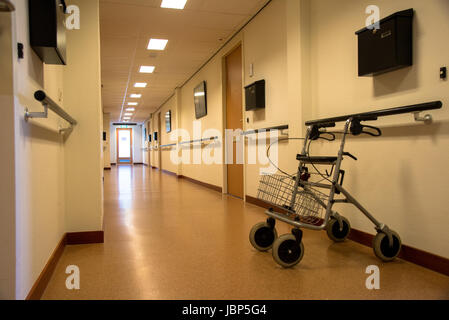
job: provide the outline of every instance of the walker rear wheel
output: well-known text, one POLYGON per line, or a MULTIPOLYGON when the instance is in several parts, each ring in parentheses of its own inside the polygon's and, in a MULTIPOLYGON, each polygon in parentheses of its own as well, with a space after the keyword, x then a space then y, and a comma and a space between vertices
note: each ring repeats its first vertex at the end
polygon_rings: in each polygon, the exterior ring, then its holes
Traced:
POLYGON ((275 228, 270 226, 267 222, 260 222, 252 227, 250 232, 249 237, 250 242, 254 248, 260 251, 265 251, 270 250, 272 246, 277 237, 277 232, 275 228))
POLYGON ((386 262, 394 260, 400 252, 402 244, 399 235, 395 231, 391 231, 393 238, 393 244, 391 247, 390 245, 388 237, 385 233, 381 232, 377 233, 373 240, 373 249, 376 256, 383 261, 386 262))
POLYGON ((284 234, 275 240, 273 247, 272 254, 274 259, 277 263, 283 267, 287 268, 292 267, 299 263, 303 257, 304 253, 304 246, 302 242, 298 244, 297 238, 292 234, 284 234))
POLYGON ((341 229, 340 228, 340 224, 337 219, 333 218, 331 218, 328 222, 326 229, 328 237, 332 240, 336 242, 343 242, 348 236, 350 232, 351 228, 349 221, 349 220, 344 217, 340 217, 343 225, 341 229))

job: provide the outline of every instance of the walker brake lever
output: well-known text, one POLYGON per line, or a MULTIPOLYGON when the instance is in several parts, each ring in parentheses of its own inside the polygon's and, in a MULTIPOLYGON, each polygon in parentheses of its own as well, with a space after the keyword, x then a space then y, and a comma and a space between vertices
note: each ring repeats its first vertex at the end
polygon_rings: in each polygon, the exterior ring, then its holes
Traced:
MULTIPOLYGON (((350 131, 353 135, 357 136, 363 133, 366 134, 376 137, 378 137, 382 135, 382 131, 378 128, 373 126, 366 125, 362 125, 360 121, 368 121, 365 119, 353 119, 351 123, 350 131), (368 128, 373 130, 377 132, 375 132, 365 131, 364 128, 368 128)), ((374 119, 370 119, 368 120, 372 120, 374 119)))
POLYGON ((330 132, 321 132, 318 138, 321 139, 329 141, 335 141, 336 137, 334 133, 330 132), (328 138, 321 136, 324 135, 326 134, 330 136, 332 137, 330 138, 328 138))
POLYGON ((356 162, 358 160, 357 157, 356 157, 350 153, 348 152, 343 152, 344 157, 345 156, 348 156, 355 160, 356 162))
POLYGON ((376 137, 378 137, 382 135, 382 131, 378 128, 373 126, 363 125, 363 128, 369 128, 376 131, 378 133, 375 133, 363 130, 362 133, 363 133, 376 137))

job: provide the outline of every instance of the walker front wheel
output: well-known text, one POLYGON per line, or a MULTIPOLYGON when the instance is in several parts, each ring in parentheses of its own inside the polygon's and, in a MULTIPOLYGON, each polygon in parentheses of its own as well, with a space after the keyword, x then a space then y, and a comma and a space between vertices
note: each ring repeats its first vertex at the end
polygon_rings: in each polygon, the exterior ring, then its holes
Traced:
POLYGON ((292 267, 299 263, 303 257, 304 253, 304 246, 302 242, 298 244, 296 237, 292 234, 284 234, 275 240, 273 247, 272 254, 274 259, 277 263, 283 267, 287 268, 292 267))
POLYGON ((340 224, 337 219, 333 218, 331 218, 328 222, 326 229, 328 237, 332 240, 336 242, 343 242, 348 236, 350 232, 351 228, 349 221, 349 220, 344 217, 341 217, 342 225, 341 227, 340 224))
POLYGON ((273 243, 277 237, 277 233, 276 229, 268 224, 268 222, 260 222, 252 227, 250 232, 249 237, 250 242, 254 248, 260 251, 266 251, 272 248, 273 243))
POLYGON ((390 244, 387 234, 381 232, 377 233, 373 240, 373 249, 376 256, 383 261, 386 262, 394 260, 400 252, 402 244, 399 235, 395 231, 391 231, 393 239, 392 246, 390 244))

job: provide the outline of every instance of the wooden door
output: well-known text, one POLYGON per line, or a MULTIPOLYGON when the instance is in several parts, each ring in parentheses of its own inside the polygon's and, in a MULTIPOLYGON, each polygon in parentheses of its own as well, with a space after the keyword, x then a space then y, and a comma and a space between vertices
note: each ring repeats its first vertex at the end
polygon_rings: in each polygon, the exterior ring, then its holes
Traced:
MULTIPOLYGON (((225 61, 226 67, 226 128, 235 130, 238 129, 243 129, 242 90, 243 92, 242 75, 242 48, 239 46, 227 56, 225 61)), ((243 199, 244 195, 243 170, 243 164, 236 163, 236 150, 237 144, 235 140, 227 142, 233 144, 233 160, 232 164, 227 164, 227 184, 228 194, 238 197, 243 199)))
POLYGON ((124 164, 133 164, 133 145, 132 128, 118 128, 117 131, 116 145, 117 145, 117 165, 124 164))
POLYGON ((158 168, 162 170, 162 151, 160 148, 160 147, 162 144, 162 138, 161 119, 161 113, 158 113, 157 121, 158 123, 158 139, 157 143, 159 147, 158 148, 158 168))

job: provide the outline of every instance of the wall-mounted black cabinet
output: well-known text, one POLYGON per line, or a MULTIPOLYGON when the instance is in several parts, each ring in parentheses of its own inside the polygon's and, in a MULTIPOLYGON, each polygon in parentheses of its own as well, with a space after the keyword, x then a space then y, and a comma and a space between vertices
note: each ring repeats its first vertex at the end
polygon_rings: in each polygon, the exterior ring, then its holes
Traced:
POLYGON ((358 76, 369 76, 376 75, 401 68, 413 65, 413 29, 412 27, 413 23, 414 9, 409 9, 403 11, 397 12, 381 20, 379 24, 380 29, 375 29, 372 27, 366 27, 356 32, 358 39, 358 76))
POLYGON ((245 87, 245 99, 246 105, 245 107, 246 111, 265 108, 265 80, 259 80, 245 87))
POLYGON ((30 45, 43 62, 47 64, 53 64, 66 65, 66 29, 64 24, 65 20, 65 11, 66 9, 65 2, 60 0, 28 0, 29 10, 30 45))

